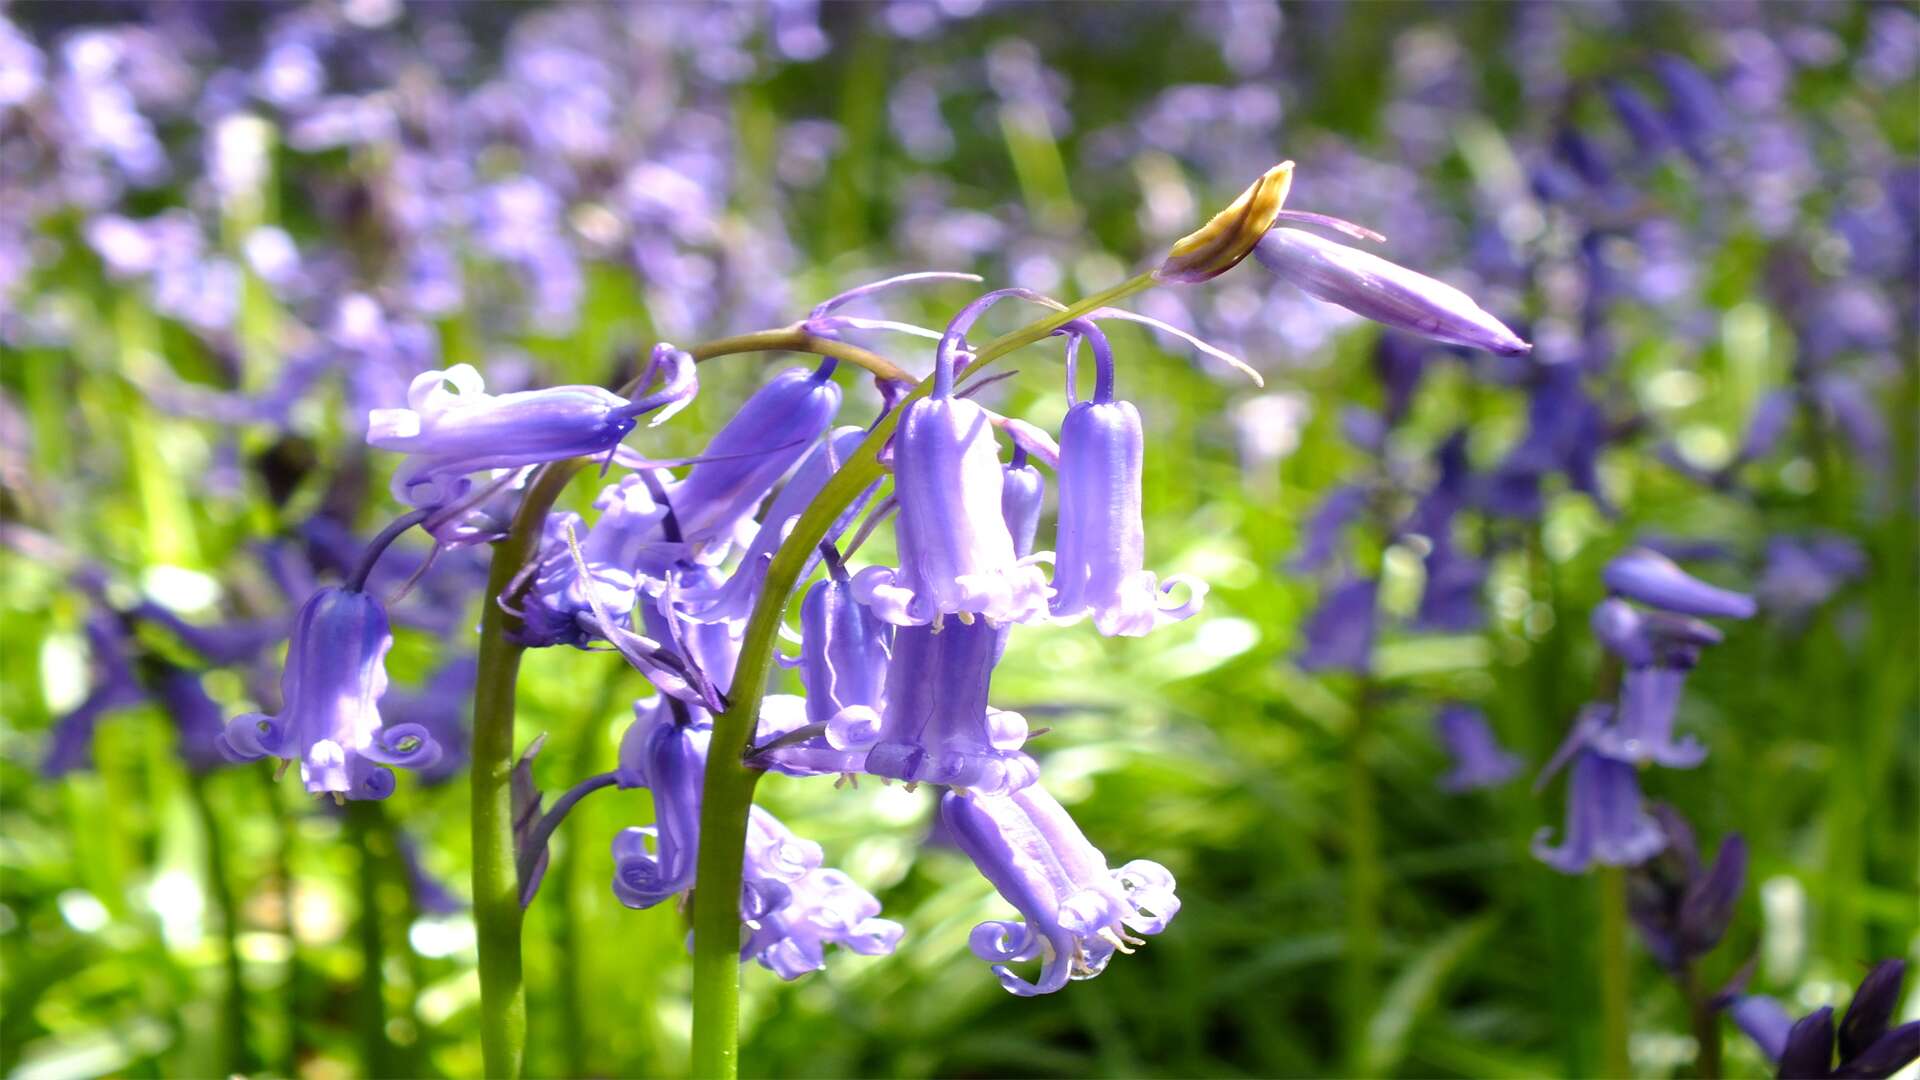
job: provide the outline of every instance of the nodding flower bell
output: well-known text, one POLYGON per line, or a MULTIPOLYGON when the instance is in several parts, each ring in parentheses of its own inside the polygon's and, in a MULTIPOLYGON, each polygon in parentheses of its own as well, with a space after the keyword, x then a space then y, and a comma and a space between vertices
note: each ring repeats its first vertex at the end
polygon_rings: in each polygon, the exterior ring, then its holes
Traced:
MULTIPOLYGON (((1581 874, 1596 863, 1615 866, 1635 865, 1660 852, 1667 840, 1657 821, 1643 808, 1636 767, 1582 746, 1574 752, 1567 794, 1567 820, 1562 844, 1556 848, 1548 844, 1550 829, 1544 826, 1533 839, 1533 856, 1564 873, 1581 874)), ((1599 715, 1611 711, 1607 706, 1589 705, 1590 720, 1605 719, 1599 715)))
POLYGON ((1338 305, 1372 320, 1430 338, 1510 356, 1526 355, 1532 347, 1460 290, 1359 249, 1341 244, 1300 229, 1274 228, 1258 241, 1253 254, 1266 268, 1320 300, 1338 305))
POLYGON ((1836 1028, 1831 1005, 1795 1020, 1777 1000, 1763 995, 1725 994, 1715 1001, 1776 1065, 1779 1078, 1877 1078, 1893 1076, 1920 1057, 1920 1020, 1891 1026, 1899 1005, 1906 964, 1900 960, 1885 960, 1876 965, 1861 982, 1836 1028))
POLYGON ((622 787, 647 787, 653 796, 655 824, 642 828, 628 828, 616 835, 612 847, 614 866, 613 891, 623 905, 644 910, 693 886, 698 844, 698 823, 710 725, 693 722, 687 706, 664 697, 635 705, 636 718, 622 742, 618 777, 622 787))
POLYGON ((736 531, 754 515, 769 492, 807 455, 831 423, 841 404, 841 391, 831 378, 837 362, 828 358, 815 369, 795 368, 784 371, 748 398, 708 444, 685 478, 670 489, 668 497, 685 541, 696 550, 719 543, 730 544, 736 531))
POLYGON ((1068 384, 1070 407, 1062 424, 1058 475, 1060 492, 1052 615, 1070 619, 1091 611, 1096 628, 1103 636, 1140 636, 1165 623, 1184 620, 1198 611, 1207 588, 1203 582, 1184 576, 1170 577, 1163 586, 1152 572, 1144 569, 1145 549, 1141 479, 1144 439, 1139 413, 1130 402, 1114 400, 1114 357, 1104 334, 1089 322, 1077 320, 1062 328, 1074 335, 1069 345, 1068 384), (1089 342, 1097 364, 1094 395, 1087 401, 1073 401, 1072 354, 1080 339, 1089 342), (1163 595, 1184 583, 1189 598, 1183 603, 1162 607, 1163 595))
POLYGON ((820 846, 796 836, 772 814, 755 805, 750 816, 743 881, 742 913, 749 931, 741 953, 742 960, 754 959, 786 981, 825 967, 824 945, 836 944, 867 956, 891 953, 905 932, 900 924, 879 917, 880 902, 840 870, 823 867, 820 846))
POLYGON ((862 772, 913 783, 925 782, 1000 793, 1030 785, 1038 775, 1037 764, 1021 750, 1029 730, 1021 714, 992 708, 986 703, 992 672, 1004 648, 1006 630, 977 622, 944 627, 904 627, 894 635, 880 724, 876 732, 862 733, 852 717, 843 717, 839 730, 828 729, 840 744, 856 750, 869 745, 862 772))
MULTIPOLYGON (((801 603, 801 651, 797 666, 806 692, 800 723, 781 726, 781 731, 807 724, 819 725, 822 735, 795 746, 774 749, 764 758, 778 769, 811 773, 858 772, 881 727, 881 712, 894 630, 855 599, 843 566, 836 558, 829 561, 829 575, 810 589, 801 603)), ((769 718, 763 704, 762 739, 766 738, 769 718)), ((769 695, 768 704, 781 695, 769 695)))
POLYGON ((1006 901, 1018 910, 1025 922, 989 921, 977 925, 969 938, 972 951, 987 962, 1008 992, 1029 997, 1059 990, 1069 980, 1099 975, 1115 952, 1130 952, 1145 936, 1162 932, 1180 909, 1171 874, 1158 863, 1138 859, 1113 871, 1060 805, 1037 784, 1006 795, 948 792, 941 801, 941 816, 949 834, 1006 901), (1038 960, 1043 964, 1038 978, 1030 982, 1013 971, 1009 964, 1038 960))
POLYGON ((885 620, 900 626, 939 625, 951 614, 966 622, 978 615, 995 624, 1026 621, 1044 613, 1048 588, 1035 556, 1018 557, 1001 508, 1005 482, 990 416, 983 407, 954 395, 955 362, 967 329, 989 305, 1009 296, 1035 297, 1027 290, 1002 290, 984 295, 957 314, 938 346, 932 394, 905 406, 893 442, 895 493, 899 506, 896 535, 901 567, 867 567, 854 578, 855 594, 885 620))
POLYGON ((393 639, 385 611, 376 599, 356 589, 328 587, 317 591, 301 608, 295 620, 281 684, 282 708, 280 715, 246 714, 227 723, 220 749, 235 760, 248 761, 268 756, 297 761, 308 792, 333 794, 337 798, 384 799, 396 786, 388 765, 421 768, 436 761, 441 751, 426 727, 417 723, 384 727, 377 705, 388 684, 384 661, 393 639))
POLYGON ((599 387, 574 385, 496 395, 486 394, 480 373, 465 363, 415 376, 407 392, 408 408, 376 409, 369 413, 367 442, 374 447, 408 454, 392 480, 392 494, 401 501, 417 507, 439 506, 468 493, 471 473, 611 452, 635 425, 637 416, 649 410, 684 404, 694 391, 692 358, 669 348, 664 353, 658 350, 648 372, 667 370, 667 387, 658 393, 631 401, 599 387))

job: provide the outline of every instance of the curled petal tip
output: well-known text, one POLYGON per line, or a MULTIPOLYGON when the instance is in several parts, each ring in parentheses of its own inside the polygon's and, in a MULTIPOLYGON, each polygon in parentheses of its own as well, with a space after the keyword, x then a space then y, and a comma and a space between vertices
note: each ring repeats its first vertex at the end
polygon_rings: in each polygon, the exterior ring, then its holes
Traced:
POLYGON ((1176 242, 1154 276, 1159 280, 1183 284, 1203 282, 1224 273, 1245 258, 1276 221, 1290 189, 1294 163, 1287 160, 1269 169, 1233 202, 1198 229, 1176 242))

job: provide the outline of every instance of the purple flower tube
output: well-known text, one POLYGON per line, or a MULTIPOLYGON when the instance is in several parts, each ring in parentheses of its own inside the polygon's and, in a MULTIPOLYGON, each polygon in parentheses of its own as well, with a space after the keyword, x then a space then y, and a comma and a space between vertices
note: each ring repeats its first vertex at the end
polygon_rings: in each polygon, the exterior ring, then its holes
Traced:
POLYGON ((1535 857, 1566 874, 1583 873, 1596 863, 1615 866, 1637 865, 1662 850, 1667 840, 1657 821, 1643 809, 1635 766, 1605 756, 1590 749, 1580 749, 1574 759, 1567 794, 1567 819, 1562 845, 1552 848, 1547 842, 1550 829, 1545 827, 1535 836, 1532 847, 1535 857))
POLYGON ((1157 863, 1139 859, 1112 871, 1058 802, 1036 784, 1007 795, 948 793, 942 799, 941 816, 953 839, 1006 901, 1018 910, 1025 922, 991 921, 977 925, 969 938, 972 951, 987 962, 1008 992, 1025 997, 1058 991, 1070 979, 1090 978, 1100 973, 1115 952, 1131 952, 1144 936, 1161 933, 1180 909, 1171 874, 1157 863), (1030 982, 1011 970, 1010 963, 1041 960, 1039 978, 1030 982))
MULTIPOLYGON (((1027 724, 1020 714, 991 708, 987 703, 991 674, 1004 646, 1004 630, 978 622, 950 625, 940 631, 929 627, 904 627, 894 636, 880 727, 873 735, 863 772, 913 783, 935 783, 990 792, 1002 792, 1025 787, 1037 777, 1037 765, 1020 750, 1027 736, 1027 724)), ((834 737, 851 750, 864 747, 855 724, 844 721, 834 737)))
POLYGON ((1113 355, 1104 335, 1089 323, 1078 320, 1067 325, 1093 346, 1098 372, 1093 399, 1072 404, 1063 422, 1060 442, 1058 534, 1051 613, 1059 618, 1074 618, 1091 611, 1096 628, 1103 636, 1142 636, 1159 625, 1188 618, 1199 610, 1206 588, 1204 583, 1179 575, 1163 584, 1144 567, 1145 551, 1141 481, 1144 439, 1139 413, 1131 403, 1113 400, 1113 355), (1187 602, 1162 607, 1162 595, 1183 583, 1188 588, 1187 602))
POLYGON ((269 756, 298 761, 308 792, 335 794, 336 798, 383 799, 394 791, 394 779, 387 765, 421 768, 436 761, 441 750, 424 726, 410 723, 384 728, 377 705, 388 685, 384 659, 393 641, 386 614, 379 602, 362 592, 330 587, 315 592, 296 617, 281 685, 283 705, 280 715, 249 714, 235 718, 226 725, 221 750, 237 761, 269 756))

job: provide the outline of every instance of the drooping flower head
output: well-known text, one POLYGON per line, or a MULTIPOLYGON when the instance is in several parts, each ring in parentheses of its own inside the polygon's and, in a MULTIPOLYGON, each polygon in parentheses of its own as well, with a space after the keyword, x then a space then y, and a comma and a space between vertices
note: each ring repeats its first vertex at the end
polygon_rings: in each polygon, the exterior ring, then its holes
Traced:
POLYGON ((685 354, 668 352, 659 364, 668 371, 669 390, 633 402, 596 386, 563 386, 498 395, 485 394, 482 376, 468 364, 420 374, 409 384, 407 409, 372 409, 368 419, 368 443, 377 448, 405 453, 409 457, 395 473, 391 492, 402 502, 421 507, 443 505, 465 494, 472 484, 466 477, 475 472, 608 453, 634 428, 637 416, 650 409, 685 403, 693 393, 692 359, 685 354))
POLYGON ((1717 1004, 1727 1009, 1735 1022, 1777 1066, 1777 1076, 1786 1080, 1828 1080, 1832 1078, 1884 1078, 1894 1075, 1920 1057, 1920 1020, 1889 1027, 1899 1005, 1906 964, 1900 960, 1887 960, 1877 964, 1861 982, 1836 1030, 1832 1006, 1825 1006, 1796 1021, 1777 1000, 1766 996, 1737 993, 1724 996, 1717 1004))
POLYGON ((360 799, 383 799, 395 789, 389 765, 414 768, 432 764, 441 752, 427 728, 416 723, 384 727, 377 704, 388 687, 384 661, 393 639, 382 604, 364 592, 329 586, 313 594, 296 617, 281 683, 282 709, 279 715, 245 714, 227 723, 222 749, 236 760, 255 760, 268 756, 298 761, 307 791, 360 799))
POLYGON ((1100 973, 1116 951, 1129 953, 1146 936, 1160 933, 1180 909, 1171 874, 1157 863, 1138 859, 1113 871, 1060 805, 1037 784, 1003 795, 951 792, 942 797, 941 816, 951 836, 1005 900, 1018 910, 1025 922, 989 921, 976 926, 969 940, 974 954, 989 962, 1004 987, 1016 995, 1029 996, 1057 991, 1070 979, 1090 978, 1100 973), (1039 976, 1030 982, 1015 972, 1010 964, 1040 961, 1039 976))
MULTIPOLYGON (((1659 825, 1643 806, 1636 767, 1576 744, 1568 783, 1566 824, 1561 845, 1556 848, 1547 843, 1551 829, 1543 827, 1534 838, 1532 848, 1535 857, 1565 874, 1582 874, 1593 865, 1632 866, 1654 856, 1665 846, 1666 838, 1659 825)), ((1589 706, 1588 724, 1604 723, 1607 706, 1589 706)))
POLYGON ((822 854, 818 845, 797 837, 771 813, 755 805, 750 817, 744 870, 742 912, 749 934, 742 948, 742 960, 752 959, 788 981, 825 966, 824 947, 832 943, 865 955, 890 954, 905 932, 901 924, 879 917, 880 902, 840 870, 821 866, 822 854))
POLYGON ((714 544, 731 544, 736 531, 756 513, 767 494, 803 460, 828 428, 841 404, 841 391, 831 378, 836 362, 828 358, 815 369, 795 368, 784 371, 748 398, 708 444, 685 478, 670 488, 667 499, 675 513, 684 541, 696 549, 714 544))
POLYGON ((1062 328, 1073 335, 1069 345, 1068 386, 1070 406, 1062 425, 1060 442, 1058 534, 1051 613, 1066 619, 1090 612, 1101 635, 1142 636, 1159 625, 1188 618, 1198 610, 1207 586, 1191 577, 1175 576, 1162 585, 1153 573, 1144 569, 1145 549, 1141 481, 1144 441, 1140 415, 1131 403, 1114 399, 1114 356, 1105 335, 1089 321, 1077 320, 1062 328), (1095 390, 1088 401, 1073 401, 1072 355, 1081 339, 1090 344, 1096 364, 1095 390), (1184 584, 1189 597, 1181 604, 1162 605, 1165 593, 1184 584))
POLYGON ((1652 811, 1667 840, 1660 855, 1633 869, 1629 879, 1628 909, 1651 955, 1669 972, 1678 973, 1717 946, 1727 929, 1744 882, 1747 858, 1745 841, 1738 833, 1727 836, 1711 866, 1703 862, 1692 829, 1673 807, 1657 803, 1652 811))
POLYGON ((1020 751, 1029 730, 1021 714, 992 708, 987 701, 992 672, 1004 648, 1006 630, 979 622, 952 624, 942 628, 904 626, 894 635, 879 729, 868 735, 848 721, 834 734, 840 743, 856 750, 868 747, 863 772, 913 783, 925 782, 998 793, 1026 786, 1038 776, 1033 760, 1020 751), (863 745, 862 733, 872 739, 863 745))
POLYGON ((1303 230, 1282 227, 1269 230, 1254 249, 1254 255, 1266 268, 1319 299, 1343 307, 1372 320, 1430 338, 1482 349, 1501 355, 1524 355, 1532 348, 1460 290, 1359 249, 1331 241, 1303 230))
POLYGON ((623 787, 646 787, 653 796, 655 820, 652 826, 625 829, 613 839, 614 891, 617 898, 628 907, 648 908, 692 887, 698 846, 698 827, 707 749, 711 734, 710 724, 694 722, 686 705, 663 697, 635 705, 636 718, 622 742, 618 775, 623 787))
POLYGON ((763 760, 774 768, 806 774, 859 771, 879 732, 894 629, 855 599, 844 569, 836 559, 829 564, 830 575, 813 585, 801 604, 801 652, 797 663, 806 694, 799 714, 786 723, 771 715, 776 694, 764 698, 759 734, 762 742, 808 724, 819 725, 823 734, 796 745, 774 749, 763 760))
POLYGON ((991 419, 984 407, 954 395, 954 367, 967 329, 990 304, 1011 296, 1036 297, 1026 290, 1000 290, 978 299, 955 317, 938 347, 932 394, 905 406, 893 442, 895 495, 900 505, 896 533, 901 567, 869 567, 854 578, 855 594, 885 620, 903 626, 938 624, 951 614, 968 620, 977 615, 997 624, 1024 621, 1044 612, 1047 590, 1043 572, 1030 559, 1017 558, 1001 506, 1005 482, 991 419))

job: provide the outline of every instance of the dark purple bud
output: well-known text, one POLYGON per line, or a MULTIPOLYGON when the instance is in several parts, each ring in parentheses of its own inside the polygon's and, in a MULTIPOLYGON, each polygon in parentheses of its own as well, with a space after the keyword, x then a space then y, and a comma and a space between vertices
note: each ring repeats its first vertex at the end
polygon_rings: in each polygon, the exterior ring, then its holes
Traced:
POLYGON ((1737 901, 1744 885, 1747 862, 1747 849, 1743 837, 1736 833, 1728 836, 1723 842, 1711 869, 1688 884, 1680 902, 1678 924, 1680 948, 1688 956, 1699 956, 1710 952, 1721 940, 1732 918, 1737 901))
POLYGON ((1864 1052, 1884 1035, 1898 1005, 1905 972, 1906 964, 1896 958, 1878 963, 1859 985, 1838 1029, 1840 1059, 1847 1063, 1864 1052))
POLYGON ((1755 604, 1750 596, 1709 585, 1691 576, 1666 557, 1639 547, 1609 562, 1603 573, 1603 580, 1610 592, 1667 611, 1703 617, 1746 618, 1754 614, 1755 604))
POLYGON ((1024 558, 1032 554, 1044 501, 1045 481, 1037 469, 1027 462, 1025 451, 1017 449, 1013 461, 1004 468, 1001 508, 1013 541, 1015 557, 1024 558))
POLYGON ((1777 1077, 1781 1080, 1824 1080, 1832 1076, 1832 1060, 1834 1037, 1833 1008, 1826 1006, 1796 1022, 1789 1031, 1778 1060, 1777 1077))
POLYGON ((1920 1057, 1920 1021, 1911 1021, 1888 1032, 1854 1057, 1843 1062, 1833 1075, 1837 1078, 1868 1080, 1883 1080, 1900 1071, 1920 1057))

